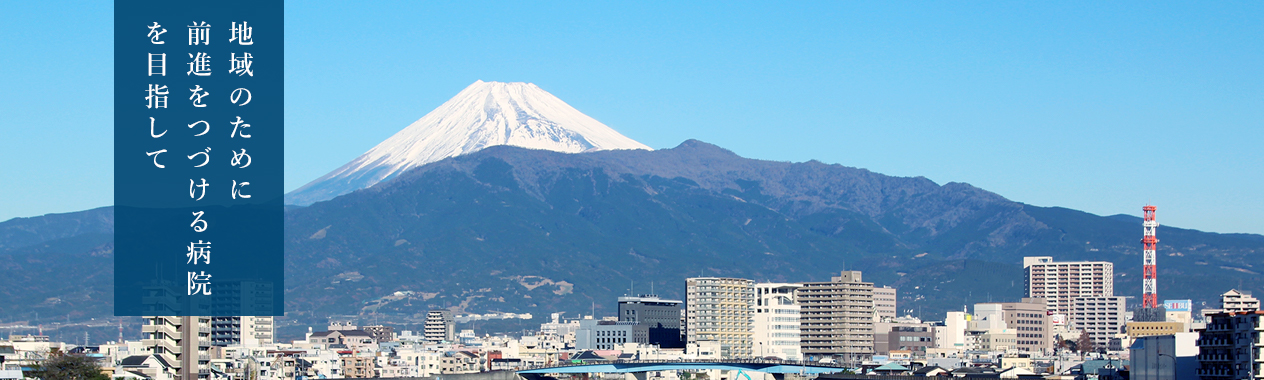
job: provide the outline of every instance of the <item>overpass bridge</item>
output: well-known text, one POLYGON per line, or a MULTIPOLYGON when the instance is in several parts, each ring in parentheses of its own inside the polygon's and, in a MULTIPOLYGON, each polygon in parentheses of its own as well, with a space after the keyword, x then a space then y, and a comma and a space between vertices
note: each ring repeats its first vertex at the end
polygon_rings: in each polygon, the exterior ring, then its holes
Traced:
MULTIPOLYGON (((621 373, 633 375, 637 380, 646 380, 645 373, 650 372, 683 370, 688 371, 717 370, 739 371, 739 373, 758 372, 773 374, 776 379, 781 380, 787 374, 812 375, 843 372, 849 368, 841 365, 813 362, 768 360, 622 360, 574 363, 570 363, 520 370, 516 373, 528 380, 542 380, 549 374, 621 373)), ((746 375, 744 380, 750 380, 750 376, 746 375)))

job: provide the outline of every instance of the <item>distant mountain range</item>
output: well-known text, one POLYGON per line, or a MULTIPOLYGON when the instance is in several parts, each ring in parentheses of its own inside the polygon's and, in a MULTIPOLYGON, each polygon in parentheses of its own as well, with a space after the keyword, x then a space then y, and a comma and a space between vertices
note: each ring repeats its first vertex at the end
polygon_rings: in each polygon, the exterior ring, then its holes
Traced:
MULTIPOLYGON (((664 297, 683 298, 685 277, 722 276, 781 282, 823 281, 843 270, 863 270, 865 280, 898 288, 901 313, 933 319, 976 302, 1016 300, 1024 295, 1022 256, 1048 255, 1058 260, 1104 260, 1114 262, 1116 295, 1140 295, 1140 219, 1126 214, 1104 217, 1069 209, 1026 205, 964 183, 938 184, 923 177, 895 177, 835 164, 775 162, 744 158, 717 146, 691 139, 674 148, 655 151, 621 135, 528 83, 477 82, 431 113, 352 162, 288 195, 285 223, 288 322, 318 325, 330 318, 370 318, 384 323, 411 324, 431 308, 450 308, 468 312, 595 313, 612 315, 617 295, 654 292, 664 297)), ((114 209, 107 208, 0 222, 0 280, 0 323, 52 316, 72 321, 112 315, 114 209)), ((1264 265, 1264 235, 1209 233, 1165 226, 1159 227, 1159 297, 1194 300, 1195 307, 1216 307, 1217 295, 1231 288, 1264 291, 1256 279, 1264 265)))
MULTIPOLYGON (((1116 263, 1116 292, 1120 295, 1140 294, 1139 222, 1128 216, 1103 217, 1063 208, 1034 207, 959 182, 939 185, 924 178, 891 177, 861 169, 815 162, 791 163, 746 159, 711 144, 690 140, 673 149, 654 151, 608 151, 574 154, 501 146, 425 165, 382 185, 286 212, 287 306, 291 319, 320 324, 330 315, 370 315, 406 319, 433 307, 455 307, 471 312, 508 311, 542 313, 557 311, 611 313, 617 295, 653 290, 664 297, 683 297, 683 279, 695 276, 731 276, 767 281, 820 281, 841 270, 864 270, 866 280, 900 289, 900 309, 932 319, 975 302, 1013 300, 1023 296, 1021 256, 1050 255, 1059 260, 1106 260, 1116 263)), ((16 279, 0 289, 0 304, 30 306, 8 314, 39 313, 90 317, 110 314, 112 208, 0 222, 0 278, 16 279)), ((1210 233, 1160 226, 1159 288, 1162 299, 1195 299, 1195 304, 1214 307, 1217 295, 1230 288, 1263 291, 1257 280, 1264 244, 1261 235, 1210 233)))

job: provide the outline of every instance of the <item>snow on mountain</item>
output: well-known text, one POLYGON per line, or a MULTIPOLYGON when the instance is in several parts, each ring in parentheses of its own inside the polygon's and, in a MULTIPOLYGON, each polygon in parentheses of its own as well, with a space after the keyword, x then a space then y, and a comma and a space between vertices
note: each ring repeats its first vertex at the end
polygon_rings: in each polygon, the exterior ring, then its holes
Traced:
POLYGON ((446 158, 475 152, 490 146, 505 145, 570 153, 576 153, 600 150, 637 149, 651 150, 647 146, 624 136, 607 126, 580 112, 551 94, 530 83, 484 82, 480 80, 467 87, 454 97, 426 115, 354 160, 286 195, 286 204, 305 205, 326 200, 388 180, 409 169, 446 158))

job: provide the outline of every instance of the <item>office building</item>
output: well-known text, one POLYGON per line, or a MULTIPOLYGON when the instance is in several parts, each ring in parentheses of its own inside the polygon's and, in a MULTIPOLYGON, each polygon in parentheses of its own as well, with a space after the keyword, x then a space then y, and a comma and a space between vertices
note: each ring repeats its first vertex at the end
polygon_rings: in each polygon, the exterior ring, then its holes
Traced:
POLYGON ((752 312, 753 318, 753 350, 756 357, 774 357, 791 360, 801 360, 800 323, 800 306, 794 291, 803 285, 783 283, 761 283, 754 285, 755 293, 755 304, 752 312))
POLYGON ((1048 309, 1058 314, 1071 315, 1071 305, 1075 297, 1113 296, 1113 263, 1101 261, 1055 262, 1052 257, 1041 256, 1039 257, 1024 257, 1023 262, 1026 278, 1027 298, 1044 298, 1048 303, 1048 309))
POLYGON ((643 295, 639 296, 627 296, 618 298, 618 320, 625 322, 634 322, 644 325, 648 332, 648 343, 660 346, 662 348, 683 348, 684 344, 680 339, 680 330, 681 301, 662 299, 655 295, 643 295))
POLYGON ((1126 298, 1118 296, 1104 296, 1100 297, 1078 297, 1073 299, 1072 310, 1069 316, 1070 329, 1083 331, 1088 334, 1096 350, 1106 349, 1111 346, 1110 343, 1117 333, 1125 332, 1126 322, 1126 298))
POLYGON ((719 354, 721 358, 748 358, 752 356, 752 321, 751 308, 754 303, 753 281, 745 279, 708 277, 686 279, 686 322, 687 344, 701 346, 699 342, 714 341, 719 342, 719 354))
POLYGON ((867 359, 872 356, 873 344, 873 326, 874 304, 872 283, 863 282, 861 271, 844 271, 838 276, 834 277, 828 282, 808 282, 798 289, 796 294, 800 303, 801 338, 803 356, 810 358, 820 358, 837 356, 846 363, 852 363, 867 359))
POLYGON ((895 351, 907 351, 918 356, 924 356, 926 349, 935 347, 936 336, 938 333, 935 326, 913 317, 901 317, 874 323, 874 355, 888 355, 895 351))
POLYGON ((634 321, 620 321, 615 318, 611 317, 606 319, 598 320, 588 318, 579 321, 579 328, 575 333, 575 348, 581 350, 611 350, 618 349, 620 345, 629 343, 648 344, 649 340, 648 326, 634 321))

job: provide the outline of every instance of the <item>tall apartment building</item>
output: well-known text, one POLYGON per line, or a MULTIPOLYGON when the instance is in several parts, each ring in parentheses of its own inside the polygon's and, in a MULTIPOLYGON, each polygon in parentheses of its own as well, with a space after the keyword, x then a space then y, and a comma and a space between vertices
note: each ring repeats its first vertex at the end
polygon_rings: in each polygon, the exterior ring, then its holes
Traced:
POLYGON ((881 321, 893 319, 898 316, 897 301, 897 290, 888 286, 878 287, 875 286, 873 293, 874 304, 875 308, 875 321, 881 321))
POLYGON ((640 296, 627 296, 618 298, 618 321, 627 322, 635 322, 645 326, 648 330, 648 343, 657 345, 663 348, 684 348, 684 343, 680 340, 681 332, 680 319, 682 302, 678 300, 670 300, 662 299, 655 295, 642 295, 640 296))
POLYGON ((1034 298, 1024 298, 1019 302, 976 304, 976 310, 980 310, 980 305, 992 305, 996 312, 1000 317, 1006 328, 1013 330, 1015 337, 1014 347, 1022 351, 1031 352, 1050 352, 1053 347, 1053 327, 1052 320, 1047 312, 1047 303, 1044 299, 1034 298))
POLYGON ((872 283, 863 282, 861 271, 842 271, 840 276, 832 277, 831 282, 813 282, 803 283, 796 293, 800 304, 800 310, 802 351, 804 356, 819 358, 833 356, 840 356, 842 360, 853 361, 865 359, 872 355, 873 344, 874 289, 872 283))
POLYGON ((1048 310, 1067 315, 1071 313, 1072 300, 1077 297, 1113 296, 1113 263, 1101 261, 1055 262, 1052 257, 1041 256, 1039 257, 1024 257, 1023 262, 1026 278, 1027 298, 1045 298, 1048 303, 1048 310))
POLYGON ((1264 335, 1264 329, 1261 325, 1261 317, 1264 313, 1260 311, 1213 314, 1204 329, 1200 329, 1197 342, 1199 367, 1196 374, 1203 380, 1221 379, 1264 379, 1264 355, 1258 342, 1260 335, 1264 335))
POLYGON ((1251 292, 1233 289, 1221 295, 1221 309, 1225 312, 1248 312, 1260 310, 1260 301, 1256 298, 1251 296, 1251 292))
POLYGON ((454 317, 450 310, 430 310, 427 314, 426 322, 424 326, 424 339, 428 342, 434 343, 445 342, 457 342, 454 317))
POLYGON ((143 339, 141 344, 152 349, 153 354, 160 356, 173 367, 177 375, 175 380, 188 380, 207 379, 210 375, 209 358, 211 343, 211 318, 194 316, 144 316, 145 323, 142 327, 143 339))
POLYGON ((719 342, 721 358, 747 358, 752 356, 752 321, 751 308, 754 303, 753 281, 744 279, 707 277, 686 279, 686 324, 687 344, 694 347, 701 341, 714 341, 719 342))
POLYGON ((1126 324, 1126 298, 1118 296, 1097 296, 1095 297, 1077 297, 1072 300, 1072 310, 1068 320, 1072 329, 1086 332, 1096 349, 1109 348, 1111 340, 1119 333, 1125 332, 1126 324))
POLYGON ((231 316, 210 317, 211 331, 211 345, 218 346, 243 345, 249 347, 256 347, 275 343, 275 327, 273 317, 269 316, 260 316, 256 317, 250 316, 231 316))
POLYGON ((797 360, 801 359, 800 324, 800 305, 794 292, 803 285, 784 283, 760 283, 754 285, 755 293, 755 304, 752 312, 753 318, 753 349, 756 357, 767 357, 774 356, 782 359, 797 360))

